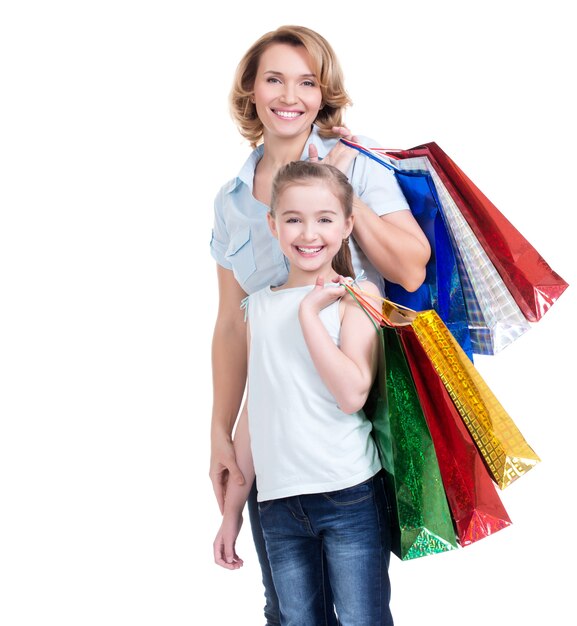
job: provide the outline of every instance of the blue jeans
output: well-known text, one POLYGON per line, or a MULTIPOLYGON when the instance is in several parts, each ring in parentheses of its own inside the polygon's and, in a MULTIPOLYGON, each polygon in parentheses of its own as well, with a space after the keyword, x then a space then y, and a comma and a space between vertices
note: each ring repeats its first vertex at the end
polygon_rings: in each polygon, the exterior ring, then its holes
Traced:
MULTIPOLYGON (((264 613, 266 621, 266 626, 279 626, 281 623, 278 598, 273 581, 271 569, 267 553, 259 515, 257 499, 256 481, 252 487, 248 500, 248 510, 253 539, 260 565, 265 595, 265 602, 264 613)), ((334 610, 331 588, 327 577, 325 577, 322 584, 324 603, 324 620, 319 621, 315 626, 338 626, 339 622, 336 617, 334 610)))
POLYGON ((323 583, 325 576, 325 561, 339 623, 343 626, 392 626, 393 622, 389 606, 390 590, 388 571, 390 552, 390 528, 388 508, 382 478, 378 475, 353 487, 333 492, 284 498, 259 503, 259 511, 274 583, 278 595, 282 626, 317 626, 325 623, 326 611, 323 583))

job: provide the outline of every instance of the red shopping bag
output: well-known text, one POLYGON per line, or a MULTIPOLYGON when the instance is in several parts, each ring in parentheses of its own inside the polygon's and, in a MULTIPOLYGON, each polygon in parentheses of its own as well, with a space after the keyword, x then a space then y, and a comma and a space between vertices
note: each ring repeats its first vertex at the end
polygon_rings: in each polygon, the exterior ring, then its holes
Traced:
POLYGON ((425 417, 433 442, 446 495, 460 545, 465 546, 507 527, 511 522, 477 447, 445 387, 428 358, 424 349, 410 326, 395 328, 401 340, 425 417))
POLYGON ((429 142, 408 150, 395 151, 390 154, 401 158, 419 156, 428 157, 449 192, 505 283, 527 320, 534 322, 538 321, 568 287, 568 283, 552 269, 530 242, 523 236, 435 142, 429 142))

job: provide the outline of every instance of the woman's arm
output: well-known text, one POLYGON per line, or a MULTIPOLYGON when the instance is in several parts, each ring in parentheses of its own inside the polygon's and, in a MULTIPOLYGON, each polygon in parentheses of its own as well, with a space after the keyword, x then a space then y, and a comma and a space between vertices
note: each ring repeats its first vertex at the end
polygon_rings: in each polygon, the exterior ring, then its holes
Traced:
MULTIPOLYGON (((347 294, 343 301, 345 309, 341 325, 341 347, 336 346, 319 317, 319 312, 324 308, 346 293, 343 287, 324 287, 324 280, 320 276, 314 289, 303 299, 299 311, 299 318, 304 338, 316 368, 323 381, 336 400, 339 407, 346 413, 354 413, 363 407, 373 382, 376 370, 378 342, 374 326, 362 310, 347 294)), ((363 290, 378 296, 379 292, 375 285, 366 281, 363 285, 363 290)))
POLYGON ((222 513, 229 479, 240 485, 244 483, 244 477, 236 462, 232 439, 232 433, 238 414, 246 384, 247 360, 246 325, 243 312, 240 307, 241 301, 246 295, 234 277, 232 271, 217 265, 219 292, 219 304, 212 345, 213 397, 213 405, 211 429, 211 449, 210 476, 219 506, 222 513))
MULTIPOLYGON (((409 210, 401 210, 379 216, 360 198, 355 196, 353 204, 353 211, 355 218, 353 237, 377 271, 385 278, 402 286, 409 291, 415 291, 423 283, 426 273, 426 268, 431 252, 429 243, 425 235, 409 210)), ((322 161, 336 167, 347 175, 353 161, 358 157, 358 151, 338 141, 322 161)), ((346 127, 333 127, 334 134, 354 141, 359 141, 346 127)), ((318 162, 318 151, 312 143, 309 149, 309 160, 318 162)))
POLYGON ((415 291, 425 281, 426 267, 431 252, 428 240, 410 211, 402 210, 379 216, 356 196, 353 203, 353 212, 355 216, 353 236, 371 263, 383 277, 402 286, 408 291, 415 291))

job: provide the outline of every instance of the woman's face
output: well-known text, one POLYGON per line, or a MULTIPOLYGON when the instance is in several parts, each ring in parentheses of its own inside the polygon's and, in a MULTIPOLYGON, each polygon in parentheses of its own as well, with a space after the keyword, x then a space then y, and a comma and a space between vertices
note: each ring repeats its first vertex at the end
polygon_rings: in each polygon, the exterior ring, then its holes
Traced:
POLYGON ((285 44, 273 44, 262 54, 255 79, 253 98, 258 115, 263 125, 263 135, 265 140, 272 137, 286 138, 307 137, 322 105, 322 93, 316 76, 313 71, 311 57, 304 47, 285 44))

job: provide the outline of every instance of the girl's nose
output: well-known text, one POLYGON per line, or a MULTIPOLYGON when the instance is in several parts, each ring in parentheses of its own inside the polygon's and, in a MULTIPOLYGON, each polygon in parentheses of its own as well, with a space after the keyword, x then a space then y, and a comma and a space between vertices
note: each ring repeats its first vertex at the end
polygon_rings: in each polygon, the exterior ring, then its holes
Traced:
POLYGON ((317 231, 314 224, 309 224, 311 225, 305 225, 304 227, 303 234, 303 238, 307 241, 314 241, 317 237, 318 236, 317 231))

